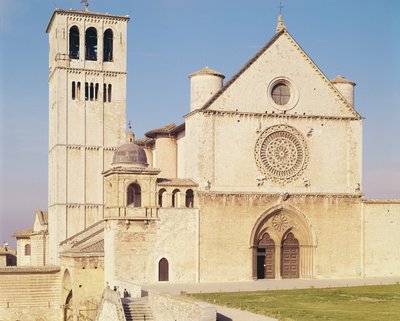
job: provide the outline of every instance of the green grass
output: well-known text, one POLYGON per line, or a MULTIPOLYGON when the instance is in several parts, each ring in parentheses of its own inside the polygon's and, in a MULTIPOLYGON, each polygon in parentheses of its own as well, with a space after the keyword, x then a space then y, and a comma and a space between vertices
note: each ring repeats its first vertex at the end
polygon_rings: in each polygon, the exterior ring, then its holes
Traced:
POLYGON ((400 321, 400 284, 395 285, 354 287, 342 288, 318 289, 312 288, 308 289, 250 292, 195 294, 193 296, 198 299, 212 303, 250 311, 256 313, 276 318, 283 321, 385 321, 400 321))

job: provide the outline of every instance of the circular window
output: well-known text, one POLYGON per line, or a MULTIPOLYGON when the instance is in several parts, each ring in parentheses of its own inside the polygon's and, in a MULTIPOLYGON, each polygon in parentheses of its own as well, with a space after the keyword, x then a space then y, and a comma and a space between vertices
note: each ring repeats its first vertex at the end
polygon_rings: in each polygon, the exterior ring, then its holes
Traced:
POLYGON ((289 126, 283 125, 276 125, 265 130, 258 139, 255 148, 255 155, 256 163, 260 171, 268 178, 282 184, 290 182, 298 178, 303 172, 307 165, 308 159, 308 151, 306 142, 303 136, 295 129, 289 126))
POLYGON ((291 109, 296 106, 299 99, 299 93, 297 89, 289 79, 281 77, 273 79, 270 83, 268 87, 268 98, 270 102, 273 107, 279 110, 286 111, 291 109))
POLYGON ((274 86, 271 93, 273 101, 277 104, 280 105, 285 105, 289 102, 290 96, 290 87, 283 83, 279 83, 275 85, 274 86))

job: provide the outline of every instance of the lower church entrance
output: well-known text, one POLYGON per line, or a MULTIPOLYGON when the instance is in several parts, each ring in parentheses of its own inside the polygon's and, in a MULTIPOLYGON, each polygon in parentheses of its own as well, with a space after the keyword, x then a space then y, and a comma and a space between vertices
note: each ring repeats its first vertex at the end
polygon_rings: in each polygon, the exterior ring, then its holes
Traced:
MULTIPOLYGON (((290 232, 283 239, 278 254, 280 254, 280 275, 283 279, 292 278, 299 278, 300 274, 299 272, 300 252, 299 243, 294 234, 290 232)), ((257 270, 257 279, 274 279, 276 276, 275 270, 276 260, 275 242, 271 238, 269 234, 265 233, 258 243, 257 248, 257 256, 256 260, 257 270)))

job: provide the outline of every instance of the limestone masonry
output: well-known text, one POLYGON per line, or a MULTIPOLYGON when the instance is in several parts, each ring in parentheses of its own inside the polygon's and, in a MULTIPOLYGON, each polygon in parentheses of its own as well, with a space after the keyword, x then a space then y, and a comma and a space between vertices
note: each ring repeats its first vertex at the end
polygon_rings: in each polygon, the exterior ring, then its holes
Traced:
POLYGON ((141 286, 160 282, 187 283, 255 280, 259 279, 389 277, 400 276, 400 200, 363 200, 362 183, 362 118, 354 106, 354 82, 339 75, 330 81, 289 33, 280 16, 277 30, 269 42, 252 57, 238 73, 224 83, 224 75, 207 67, 189 75, 191 98, 181 125, 170 124, 148 131, 144 137, 137 139, 130 129, 126 132, 126 58, 128 17, 85 11, 56 9, 51 18, 46 31, 49 37, 49 154, 48 211, 37 210, 33 227, 14 233, 17 240, 17 267, 2 268, 0 272, 0 320, 52 321, 81 320, 126 320, 126 312, 136 308, 151 310, 153 320, 215 320, 215 310, 205 304, 160 293, 149 293, 148 302, 127 303, 119 297, 124 288, 134 297, 141 297, 141 286))

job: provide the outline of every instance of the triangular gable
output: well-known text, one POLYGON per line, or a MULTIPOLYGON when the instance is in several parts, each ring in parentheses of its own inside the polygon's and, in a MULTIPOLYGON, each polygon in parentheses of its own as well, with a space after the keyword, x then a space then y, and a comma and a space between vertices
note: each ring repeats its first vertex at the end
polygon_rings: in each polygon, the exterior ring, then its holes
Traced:
MULTIPOLYGON (((324 88, 325 94, 329 94, 332 105, 337 105, 339 109, 331 115, 329 115, 329 111, 323 109, 316 111, 311 111, 311 114, 323 116, 328 112, 328 116, 337 116, 352 117, 360 119, 361 117, 324 74, 288 32, 285 28, 275 34, 270 41, 253 56, 228 82, 208 101, 206 103, 200 110, 204 111, 210 109, 218 109, 218 102, 223 98, 227 91, 231 90, 235 83, 248 72, 250 72, 252 68, 271 48, 278 40, 282 40, 281 37, 285 37, 299 54, 294 58, 301 59, 311 67, 307 72, 315 76, 314 82, 319 82, 321 88, 324 88)), ((236 110, 236 106, 228 106, 229 111, 236 110)), ((221 103, 225 105, 233 104, 227 97, 227 103, 221 103)), ((248 112, 251 110, 237 110, 239 112, 244 111, 248 112)), ((322 105, 327 101, 321 101, 320 104, 322 105)), ((308 109, 306 114, 310 115, 310 111, 308 109)), ((286 76, 284 73, 280 76, 286 76)), ((243 94, 247 94, 245 90, 243 94)), ((301 112, 298 109, 297 112, 301 112)), ((264 112, 260 110, 259 112, 264 112)))

